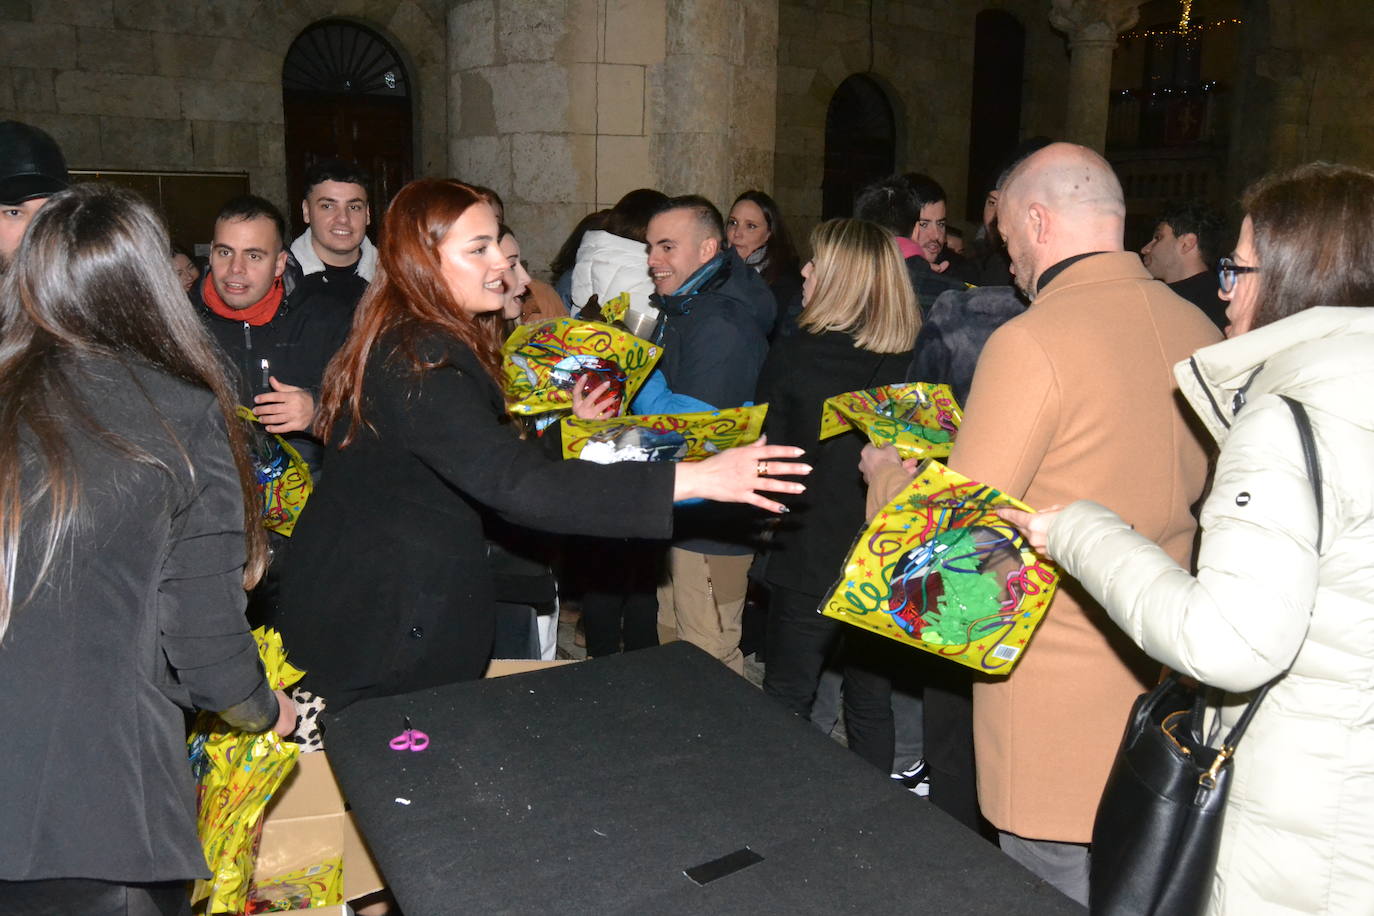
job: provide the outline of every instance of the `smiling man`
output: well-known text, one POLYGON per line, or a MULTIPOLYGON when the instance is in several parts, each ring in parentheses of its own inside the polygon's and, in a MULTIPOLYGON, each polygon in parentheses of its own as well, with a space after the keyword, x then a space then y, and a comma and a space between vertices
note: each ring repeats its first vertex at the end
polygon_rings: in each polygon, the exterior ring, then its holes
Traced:
POLYGON ((307 286, 323 290, 350 308, 358 302, 376 270, 377 252, 366 234, 371 218, 367 187, 370 182, 369 174, 356 164, 336 159, 319 161, 305 171, 306 194, 301 206, 307 229, 291 244, 290 255, 299 265, 307 286))
MULTIPOLYGON (((741 260, 733 247, 725 244, 724 222, 715 206, 699 195, 673 198, 648 223, 649 269, 656 291, 651 300, 664 314, 661 338, 664 353, 658 365, 670 390, 716 408, 736 407, 752 399, 767 348, 767 335, 775 317, 776 303, 765 281, 741 260)), ((675 620, 678 636, 704 649, 737 673, 744 673, 739 645, 748 569, 752 559, 751 527, 738 512, 707 504, 681 509, 675 514, 675 540, 669 554, 670 583, 660 590, 661 617, 675 620)))

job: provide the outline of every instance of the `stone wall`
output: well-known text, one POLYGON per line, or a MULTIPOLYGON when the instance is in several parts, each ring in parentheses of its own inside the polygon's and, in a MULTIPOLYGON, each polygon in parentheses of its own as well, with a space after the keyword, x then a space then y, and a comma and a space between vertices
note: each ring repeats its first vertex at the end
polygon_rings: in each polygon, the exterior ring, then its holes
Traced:
POLYGON ((1374 21, 1366 4, 1326 0, 1256 0, 1245 13, 1239 93, 1232 129, 1230 190, 1237 195, 1246 184, 1269 170, 1324 158, 1374 169, 1374 59, 1367 53, 1374 39, 1374 21))
POLYGON ((775 92, 776 0, 456 0, 449 15, 449 87, 453 117, 449 165, 457 176, 496 188, 505 198, 509 223, 519 231, 523 251, 537 274, 544 271, 562 241, 584 214, 611 205, 630 189, 653 186, 669 194, 701 193, 727 207, 737 189, 771 182, 775 92))
POLYGON ((971 99, 975 17, 982 9, 999 8, 1012 12, 1026 28, 1026 63, 1022 115, 1022 136, 1058 134, 1063 128, 1064 98, 1054 87, 1063 85, 1068 63, 1063 38, 1049 28, 1045 3, 1028 0, 990 0, 982 3, 918 0, 903 2, 873 0, 870 58, 870 4, 864 0, 781 0, 778 70, 777 152, 774 193, 797 238, 804 238, 820 216, 826 110, 839 83, 852 74, 865 73, 887 88, 898 127, 897 171, 926 171, 946 188, 952 220, 964 212, 971 99))
POLYGON ((252 190, 286 207, 281 70, 288 47, 304 28, 323 17, 343 17, 367 25, 390 39, 415 77, 414 115, 419 174, 442 174, 445 168, 447 123, 443 0, 324 0, 181 2, 177 0, 7 0, 0 1, 0 117, 22 120, 46 129, 61 145, 72 169, 248 172, 252 190))

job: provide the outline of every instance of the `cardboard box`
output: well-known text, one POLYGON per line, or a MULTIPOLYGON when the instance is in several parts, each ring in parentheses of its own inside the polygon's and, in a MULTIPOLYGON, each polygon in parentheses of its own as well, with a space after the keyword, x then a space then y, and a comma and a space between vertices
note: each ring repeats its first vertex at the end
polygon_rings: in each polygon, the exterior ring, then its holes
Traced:
MULTIPOLYGON (((255 879, 269 878, 305 868, 342 854, 345 900, 351 900, 381 890, 385 884, 346 805, 325 752, 301 754, 297 765, 269 805, 264 817, 262 837, 254 875, 255 879)), ((575 663, 570 659, 549 661, 531 660, 492 660, 485 676, 498 677, 575 663)), ((352 913, 346 906, 289 911, 320 916, 352 913)))
MULTIPOLYGON (((345 899, 353 899, 382 889, 384 883, 350 814, 324 752, 300 755, 297 766, 269 805, 264 818, 262 837, 255 870, 255 879, 269 878, 308 867, 333 857, 342 856, 345 899)), ((316 908, 305 912, 316 914, 335 912, 327 908, 316 908)))

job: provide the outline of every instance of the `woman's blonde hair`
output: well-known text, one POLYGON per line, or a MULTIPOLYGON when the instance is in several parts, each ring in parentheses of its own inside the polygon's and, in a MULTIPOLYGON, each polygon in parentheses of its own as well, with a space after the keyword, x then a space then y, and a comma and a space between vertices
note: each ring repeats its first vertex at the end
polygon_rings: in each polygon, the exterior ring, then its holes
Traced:
POLYGON ((876 353, 900 353, 911 349, 921 324, 920 313, 902 257, 891 234, 875 223, 853 219, 832 219, 817 226, 811 234, 813 281, 812 292, 797 323, 808 332, 842 331, 851 335, 857 347, 876 353))

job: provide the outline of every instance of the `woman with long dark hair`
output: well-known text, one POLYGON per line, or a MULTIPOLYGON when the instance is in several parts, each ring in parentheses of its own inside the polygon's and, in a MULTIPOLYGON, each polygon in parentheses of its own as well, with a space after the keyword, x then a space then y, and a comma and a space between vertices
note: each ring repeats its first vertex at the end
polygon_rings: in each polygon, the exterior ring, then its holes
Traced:
POLYGON ((843 569, 845 556, 864 523, 864 483, 857 469, 863 438, 855 433, 820 441, 818 437, 825 399, 839 394, 903 381, 921 318, 900 254, 890 233, 872 222, 839 218, 818 225, 812 235, 813 258, 802 267, 804 304, 797 333, 774 344, 759 378, 757 401, 771 404, 764 428, 772 436, 804 444, 815 465, 812 493, 788 502, 791 513, 778 521, 763 572, 770 591, 764 690, 797 715, 809 717, 825 661, 843 632, 846 644, 844 699, 849 747, 887 773, 893 763, 894 731, 890 702, 891 687, 883 667, 889 641, 837 623, 815 611, 843 569))
POLYGON ((419 180, 400 190, 386 213, 378 273, 358 309, 352 333, 326 372, 316 430, 330 445, 330 473, 315 491, 289 546, 291 561, 283 576, 279 626, 294 657, 308 673, 301 684, 336 708, 361 699, 482 676, 492 643, 493 591, 477 505, 483 505, 516 524, 557 533, 662 538, 670 535, 672 501, 693 497, 744 502, 778 512, 782 507, 755 491, 800 492, 801 485, 767 476, 806 473, 807 466, 774 460, 801 455, 800 449, 764 445, 734 449, 697 464, 598 464, 551 459, 536 444, 521 439, 509 419, 500 385, 500 326, 507 262, 498 247, 498 221, 484 197, 473 187, 454 180, 419 180))
POLYGON ((263 533, 235 402, 216 352, 168 264, 169 239, 151 208, 130 191, 83 183, 52 197, 32 221, 0 290, 0 695, 0 813, 0 911, 8 913, 189 913, 185 881, 209 875, 197 836, 183 707, 211 708, 237 728, 288 732, 296 719, 290 701, 269 689, 244 617, 245 593, 264 569, 263 533))
POLYGON ((796 332, 797 317, 802 306, 798 255, 778 205, 770 195, 760 190, 747 190, 739 195, 733 203, 726 221, 727 240, 744 262, 757 271, 769 286, 777 305, 776 317, 770 340, 796 332))
POLYGON ((1228 340, 1203 349, 1174 368, 1181 390, 1221 447, 1210 489, 1202 508, 1200 549, 1195 577, 1107 508, 1087 500, 1037 513, 1003 512, 1097 599, 1126 634, 1153 658, 1211 688, 1210 729, 1220 741, 1251 701, 1259 703, 1236 752, 1208 913, 1374 913, 1374 470, 1374 185, 1374 171, 1316 162, 1259 180, 1243 197, 1244 219, 1234 254, 1220 264, 1221 298, 1227 302, 1228 340), (1284 400, 1298 403, 1309 417, 1317 456, 1321 497, 1315 496, 1294 412, 1284 400), (1252 697, 1265 684, 1273 685, 1260 700, 1252 697))

